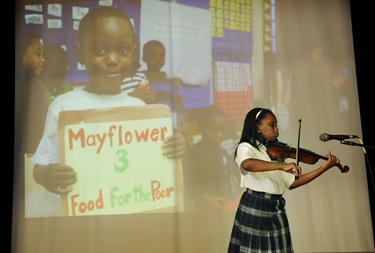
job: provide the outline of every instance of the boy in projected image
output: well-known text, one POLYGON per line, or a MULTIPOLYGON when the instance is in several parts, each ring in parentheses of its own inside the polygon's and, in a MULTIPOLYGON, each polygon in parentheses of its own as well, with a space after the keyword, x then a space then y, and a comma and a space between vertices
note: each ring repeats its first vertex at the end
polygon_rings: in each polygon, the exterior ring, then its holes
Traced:
POLYGON ((163 43, 157 40, 150 40, 144 44, 142 51, 143 51, 143 55, 142 60, 147 64, 147 70, 143 71, 147 80, 148 80, 154 92, 155 101, 168 104, 171 108, 173 106, 177 110, 183 108, 183 103, 181 95, 176 94, 179 85, 188 85, 184 83, 181 79, 177 77, 173 78, 168 78, 166 72, 161 70, 165 64, 165 57, 166 51, 163 43))
MULTIPOLYGON (((77 61, 86 66, 86 70, 90 80, 90 84, 81 90, 74 90, 59 96, 52 103, 47 114, 44 133, 33 159, 35 165, 33 174, 36 182, 44 186, 48 191, 58 194, 64 194, 72 191, 72 185, 78 180, 76 170, 68 165, 58 163, 58 144, 57 136, 59 113, 63 111, 93 109, 129 106, 135 106, 146 105, 141 99, 130 96, 121 90, 120 84, 125 77, 131 74, 132 65, 136 55, 135 31, 128 17, 120 10, 113 7, 100 7, 87 13, 80 22, 78 33, 78 42, 75 46, 74 53, 77 61)), ((175 158, 184 154, 186 142, 180 133, 176 133, 165 142, 163 154, 170 158, 175 158)))
MULTIPOLYGON (((20 45, 20 53, 19 57, 22 57, 22 71, 20 75, 16 77, 21 85, 16 86, 17 90, 21 88, 24 90, 20 90, 16 93, 22 96, 26 96, 21 98, 16 102, 16 108, 18 108, 20 114, 25 116, 17 117, 25 121, 21 123, 15 125, 21 127, 25 125, 29 125, 40 120, 44 121, 45 114, 42 119, 38 118, 38 114, 32 114, 28 115, 25 111, 30 110, 28 102, 33 102, 33 98, 28 97, 32 88, 32 83, 36 78, 42 74, 43 69, 45 66, 45 59, 43 55, 43 45, 40 38, 36 34, 29 32, 23 31, 20 35, 19 39, 20 45)), ((24 153, 30 153, 34 152, 36 145, 37 141, 33 138, 34 134, 34 129, 29 128, 27 134, 27 138, 23 145, 23 149, 24 153)))
POLYGON ((27 32, 23 32, 20 39, 21 43, 22 59, 23 68, 25 75, 32 78, 41 75, 43 68, 45 60, 43 56, 43 46, 39 37, 33 33, 27 32))
POLYGON ((28 93, 28 109, 30 117, 27 126, 34 126, 28 128, 29 131, 27 135, 28 139, 29 152, 35 152, 43 132, 45 119, 49 105, 57 96, 72 90, 72 85, 64 81, 68 68, 68 54, 65 49, 58 45, 50 45, 44 47, 43 54, 45 61, 43 70, 39 76, 35 77, 31 83, 29 92, 28 93))
MULTIPOLYGON (((138 70, 140 67, 138 50, 136 59, 137 58, 133 63, 133 71, 131 75, 126 77, 123 81, 121 87, 123 90, 131 96, 137 97, 141 99, 148 104, 152 104, 156 102, 155 101, 154 93, 144 73, 144 72, 138 70)), ((137 45, 139 45, 138 40, 137 41, 137 45)))
POLYGON ((230 158, 232 154, 224 148, 225 141, 230 141, 236 139, 237 135, 230 133, 228 126, 228 120, 225 112, 215 105, 207 107, 200 108, 198 113, 197 124, 201 138, 198 142, 189 147, 183 159, 184 177, 185 181, 186 211, 214 211, 235 210, 238 202, 237 197, 242 192, 239 186, 239 177, 235 176, 237 171, 234 166, 233 159, 230 158))
POLYGON ((52 44, 44 47, 43 55, 45 59, 45 65, 43 70, 41 74, 37 79, 37 83, 43 92, 42 92, 44 100, 41 99, 45 104, 47 108, 53 100, 58 96, 72 90, 73 88, 71 84, 65 81, 65 78, 68 70, 69 62, 69 56, 67 51, 61 46, 56 44, 52 44))
POLYGON ((166 71, 161 71, 165 64, 165 60, 166 50, 162 42, 155 40, 150 40, 144 44, 142 49, 143 55, 142 60, 147 66, 147 70, 142 71, 138 71, 131 77, 129 77, 123 81, 122 88, 124 90, 130 95, 135 96, 140 98, 148 103, 163 103, 168 105, 173 109, 178 110, 183 108, 183 99, 180 94, 176 94, 179 86, 183 86, 189 88, 193 88, 197 86, 185 83, 179 77, 169 78, 168 79, 166 71), (147 82, 147 87, 143 84, 147 82), (152 94, 152 99, 149 98, 152 94))

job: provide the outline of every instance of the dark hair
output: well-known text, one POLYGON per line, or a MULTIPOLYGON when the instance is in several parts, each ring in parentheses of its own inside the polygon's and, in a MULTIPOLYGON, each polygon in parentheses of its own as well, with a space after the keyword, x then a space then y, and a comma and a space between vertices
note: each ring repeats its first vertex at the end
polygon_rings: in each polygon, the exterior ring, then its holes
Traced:
POLYGON ((261 144, 265 145, 266 144, 264 139, 258 131, 257 123, 258 125, 264 118, 267 114, 272 114, 274 113, 270 110, 265 108, 255 107, 257 108, 254 108, 248 112, 245 118, 243 127, 241 137, 238 143, 237 142, 237 147, 235 151, 235 156, 236 158, 238 145, 243 142, 247 142, 248 143, 254 147, 259 150, 259 147, 257 143, 257 139, 261 144))
POLYGON ((214 105, 212 105, 207 107, 201 108, 197 116, 197 119, 198 127, 201 132, 208 127, 213 120, 218 117, 223 117, 227 119, 227 116, 224 111, 220 108, 214 105))
POLYGON ((94 21, 100 18, 115 17, 121 18, 127 21, 132 28, 133 32, 133 37, 134 43, 136 43, 135 34, 134 28, 130 20, 130 19, 124 12, 117 8, 108 6, 103 6, 105 7, 101 7, 94 9, 90 10, 82 19, 80 22, 78 32, 78 39, 79 43, 83 43, 85 37, 87 32, 93 29, 95 25, 94 21))
POLYGON ((151 40, 147 42, 144 45, 142 51, 143 49, 143 56, 149 56, 152 51, 156 46, 161 46, 165 51, 165 48, 162 42, 161 42, 157 40, 151 40))
POLYGON ((39 40, 41 38, 35 34, 31 32, 26 31, 22 31, 24 32, 21 32, 18 38, 19 40, 18 45, 21 50, 20 49, 21 54, 23 54, 25 53, 28 46, 32 44, 33 39, 35 39, 39 40))

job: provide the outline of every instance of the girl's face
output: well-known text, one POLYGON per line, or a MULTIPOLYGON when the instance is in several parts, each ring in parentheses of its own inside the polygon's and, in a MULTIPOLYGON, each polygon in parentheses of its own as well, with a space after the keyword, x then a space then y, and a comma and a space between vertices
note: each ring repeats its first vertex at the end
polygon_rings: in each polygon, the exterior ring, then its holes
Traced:
POLYGON ((275 116, 273 114, 269 113, 265 115, 260 124, 258 124, 258 129, 265 140, 271 141, 275 141, 278 138, 279 134, 279 129, 277 124, 277 120, 275 116))
POLYGON ((34 37, 31 41, 30 45, 26 48, 26 52, 23 55, 23 67, 25 71, 26 71, 33 76, 37 76, 41 75, 43 68, 43 67, 45 60, 43 56, 43 48, 42 44, 39 39, 35 38, 34 37))
POLYGON ((132 65, 136 55, 136 46, 134 43, 134 34, 130 23, 126 20, 116 17, 98 18, 92 25, 93 28, 88 31, 81 45, 77 45, 76 50, 76 57, 78 61, 86 66, 86 70, 90 80, 90 86, 87 88, 92 92, 100 94, 108 94, 108 95, 121 93, 121 84, 124 78, 131 74, 132 65))

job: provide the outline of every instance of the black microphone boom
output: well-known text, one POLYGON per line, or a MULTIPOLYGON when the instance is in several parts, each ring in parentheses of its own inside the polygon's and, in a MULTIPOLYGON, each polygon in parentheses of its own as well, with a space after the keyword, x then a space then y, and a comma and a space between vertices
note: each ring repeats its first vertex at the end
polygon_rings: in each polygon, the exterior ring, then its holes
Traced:
POLYGON ((359 137, 355 135, 331 135, 326 133, 322 133, 319 138, 321 141, 325 142, 331 140, 340 140, 341 142, 341 140, 357 138, 359 137))

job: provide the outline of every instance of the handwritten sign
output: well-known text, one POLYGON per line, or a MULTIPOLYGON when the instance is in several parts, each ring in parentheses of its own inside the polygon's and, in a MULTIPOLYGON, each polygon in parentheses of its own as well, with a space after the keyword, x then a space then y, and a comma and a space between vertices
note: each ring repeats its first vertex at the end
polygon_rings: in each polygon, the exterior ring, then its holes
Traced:
POLYGON ((70 216, 93 215, 136 213, 143 212, 164 212, 177 211, 182 203, 180 194, 178 161, 163 156, 162 146, 166 139, 173 134, 173 123, 170 112, 169 107, 164 105, 148 105, 136 107, 126 107, 106 109, 62 112, 59 119, 59 159, 75 169, 78 175, 78 181, 73 187, 73 191, 66 196, 65 214, 70 216))

